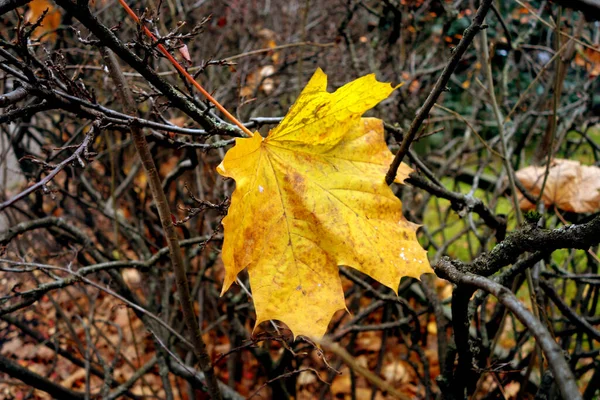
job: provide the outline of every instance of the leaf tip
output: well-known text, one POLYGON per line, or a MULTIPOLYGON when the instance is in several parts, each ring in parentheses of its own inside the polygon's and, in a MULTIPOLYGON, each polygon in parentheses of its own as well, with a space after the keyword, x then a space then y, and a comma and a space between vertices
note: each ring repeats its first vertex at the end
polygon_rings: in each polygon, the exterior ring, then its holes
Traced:
POLYGON ((216 169, 219 174, 223 176, 227 175, 226 174, 225 166, 223 161, 221 161, 221 162, 217 167, 216 169))

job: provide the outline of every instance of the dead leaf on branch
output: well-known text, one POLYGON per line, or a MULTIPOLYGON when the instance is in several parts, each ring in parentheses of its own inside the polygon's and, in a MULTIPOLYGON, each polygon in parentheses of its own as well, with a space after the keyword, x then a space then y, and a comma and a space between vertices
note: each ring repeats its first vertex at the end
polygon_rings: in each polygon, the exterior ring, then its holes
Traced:
POLYGON ((593 79, 600 76, 600 47, 596 45, 596 50, 587 47, 577 46, 577 52, 574 59, 574 63, 578 66, 583 67, 587 70, 591 79, 593 79))
POLYGON ((25 17, 28 22, 34 24, 47 9, 48 11, 43 20, 41 26, 37 28, 33 36, 35 38, 40 38, 41 41, 46 41, 55 42, 57 37, 56 31, 60 25, 62 19, 62 15, 59 8, 54 6, 55 5, 48 0, 34 0, 29 3, 29 9, 25 17))
MULTIPOLYGON (((600 208, 600 168, 593 166, 586 166, 577 161, 562 159, 555 159, 551 164, 542 200, 546 206, 554 206, 566 211, 580 213, 594 212, 600 208)), ((542 188, 546 166, 529 166, 516 172, 516 177, 533 196, 538 197, 542 188)), ((536 207, 519 193, 520 208, 526 210, 536 207)))
MULTIPOLYGON (((223 221, 225 236, 222 254, 226 272, 223 293, 231 286, 239 272, 247 267, 257 316, 256 324, 273 319, 284 321, 294 334, 321 338, 325 333, 329 322, 335 312, 346 307, 338 269, 339 265, 351 266, 396 291, 402 276, 418 277, 432 271, 425 252, 416 239, 417 225, 403 219, 401 202, 385 183, 385 175, 393 158, 384 140, 383 121, 372 118, 361 118, 362 114, 390 95, 394 89, 390 84, 378 82, 372 73, 345 85, 333 93, 326 92, 327 76, 318 69, 282 122, 263 139, 258 133, 251 138, 237 139, 234 147, 228 151, 218 170, 221 175, 235 179, 236 184, 228 214, 223 221)), ((403 164, 399 171, 397 181, 402 182, 412 170, 403 164)))

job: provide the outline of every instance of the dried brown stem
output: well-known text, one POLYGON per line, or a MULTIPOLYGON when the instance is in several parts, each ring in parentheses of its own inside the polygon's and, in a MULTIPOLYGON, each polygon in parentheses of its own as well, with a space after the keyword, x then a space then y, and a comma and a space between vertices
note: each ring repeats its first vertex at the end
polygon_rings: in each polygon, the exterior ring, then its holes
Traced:
MULTIPOLYGON (((187 279, 183 257, 178 238, 171 218, 171 214, 165 194, 162 188, 160 177, 141 127, 134 121, 131 125, 131 132, 133 136, 135 147, 138 153, 147 176, 151 191, 168 244, 172 265, 176 278, 176 282, 181 303, 185 323, 191 335, 192 342, 194 346, 194 353, 198 360, 201 371, 205 374, 208 388, 213 400, 220 400, 222 396, 213 367, 202 336, 195 313, 187 279)), ((116 87, 121 101, 128 114, 135 115, 137 112, 132 94, 122 73, 115 56, 110 50, 103 48, 102 53, 116 87)))

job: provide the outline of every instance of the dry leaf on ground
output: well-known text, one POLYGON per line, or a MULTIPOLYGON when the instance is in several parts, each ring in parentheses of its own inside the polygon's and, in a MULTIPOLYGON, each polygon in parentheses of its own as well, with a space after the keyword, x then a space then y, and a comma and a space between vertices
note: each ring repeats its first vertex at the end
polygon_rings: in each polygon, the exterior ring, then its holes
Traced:
MULTIPOLYGON (((386 183, 384 178, 393 157, 384 140, 383 121, 372 118, 361 118, 362 114, 390 95, 394 89, 389 84, 378 82, 372 73, 345 85, 333 93, 327 93, 327 76, 318 69, 282 122, 263 139, 258 133, 251 138, 237 139, 235 147, 228 151, 218 170, 221 175, 235 179, 237 185, 227 216, 223 221, 225 239, 222 254, 226 272, 223 293, 228 289, 242 270, 248 268, 258 324, 273 318, 286 323, 295 335, 322 337, 332 316, 337 310, 345 309, 345 301, 338 270, 338 265, 347 265, 361 271, 396 291, 402 276, 417 277, 431 271, 426 252, 416 240, 416 225, 404 219, 401 202, 386 183)), ((411 169, 404 164, 398 174, 400 182, 407 176, 411 169)))
POLYGON ((273 65, 268 65, 266 66, 260 67, 252 71, 246 78, 246 85, 240 89, 240 96, 245 97, 253 96, 256 90, 259 89, 263 91, 268 96, 275 88, 275 81, 270 76, 274 75, 276 71, 273 65))
MULTIPOLYGON (((543 200, 546 206, 553 205, 565 211, 580 213, 594 212, 600 208, 600 168, 593 166, 586 166, 577 161, 561 159, 555 159, 550 168, 543 196, 543 200)), ((546 170, 546 166, 529 166, 516 172, 516 177, 533 196, 538 197, 540 193, 546 170)), ((521 209, 533 209, 534 205, 527 200, 519 192, 521 209)))

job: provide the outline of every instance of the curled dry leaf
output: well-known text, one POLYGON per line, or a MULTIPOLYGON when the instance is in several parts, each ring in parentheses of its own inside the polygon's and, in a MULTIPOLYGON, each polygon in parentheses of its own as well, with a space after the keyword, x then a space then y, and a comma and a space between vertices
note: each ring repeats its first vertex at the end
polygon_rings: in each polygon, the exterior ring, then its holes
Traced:
POLYGON ((142 277, 140 273, 137 269, 131 268, 126 268, 122 270, 122 275, 125 282, 131 287, 137 288, 141 287, 142 281, 142 277))
POLYGON ((306 386, 317 382, 317 379, 313 371, 302 371, 298 376, 297 382, 296 382, 298 386, 306 386))
MULTIPOLYGON (((554 206, 566 211, 580 213, 594 212, 600 208, 600 168, 593 166, 586 166, 577 161, 561 159, 555 159, 551 165, 542 199, 546 206, 554 206)), ((538 197, 542 188, 546 166, 529 166, 516 172, 516 177, 533 196, 538 197)), ((526 199, 519 192, 520 200, 520 207, 525 210, 534 209, 534 205, 526 199)))
MULTIPOLYGON (((362 114, 390 95, 394 89, 389 83, 378 82, 372 73, 345 85, 333 93, 326 92, 327 76, 318 69, 282 122, 263 139, 258 133, 251 138, 237 139, 234 147, 228 151, 218 170, 221 175, 235 179, 237 185, 227 216, 223 221, 224 231, 223 260, 226 272, 223 293, 229 288, 243 269, 247 267, 257 316, 257 324, 272 319, 283 321, 294 334, 320 338, 325 334, 329 322, 335 312, 346 307, 338 269, 338 265, 348 265, 368 275, 396 292, 402 276, 418 277, 432 271, 425 252, 416 239, 417 225, 406 220, 402 214, 402 204, 385 181, 385 176, 393 157, 385 142, 382 121, 374 118, 361 118, 362 114)), ((412 170, 402 164, 397 179, 401 183, 412 170)))
POLYGON ((190 56, 189 50, 186 44, 183 44, 182 46, 178 48, 178 50, 180 54, 186 62, 190 65, 192 64, 192 60, 190 56))

